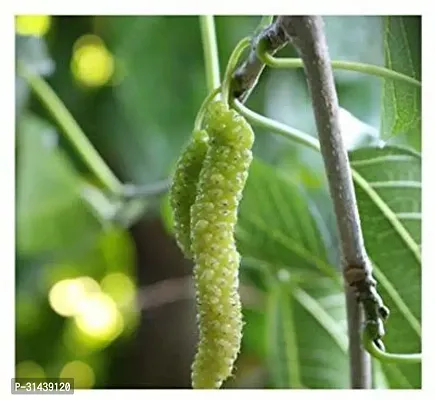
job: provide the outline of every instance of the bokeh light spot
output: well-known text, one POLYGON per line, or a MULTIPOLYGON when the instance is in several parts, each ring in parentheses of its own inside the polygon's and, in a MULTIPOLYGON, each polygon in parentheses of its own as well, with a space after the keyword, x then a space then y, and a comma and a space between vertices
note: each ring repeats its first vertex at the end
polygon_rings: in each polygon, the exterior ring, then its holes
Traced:
POLYGON ((73 47, 73 55, 71 64, 71 68, 74 78, 83 85, 89 87, 100 87, 106 85, 110 80, 114 74, 115 64, 113 56, 99 37, 95 35, 84 35, 76 41, 73 47))
POLYGON ((86 295, 90 295, 91 294, 100 292, 101 288, 97 281, 92 278, 88 276, 83 276, 75 279, 82 287, 86 295))
POLYGON ((45 374, 44 370, 40 365, 33 361, 28 360, 20 362, 16 366, 16 377, 19 378, 45 378, 45 374))
POLYGON ((129 306, 133 303, 135 296, 135 285, 133 281, 130 277, 125 274, 121 273, 112 273, 105 276, 100 283, 102 291, 106 293, 115 301, 118 306, 123 307, 129 306))
POLYGON ((85 305, 75 317, 75 321, 79 329, 84 333, 89 336, 97 338, 101 340, 112 340, 122 332, 124 325, 123 318, 111 297, 103 293, 96 293, 87 297, 85 305))
POLYGON ((54 311, 63 316, 70 317, 76 315, 86 308, 87 304, 86 303, 88 297, 93 294, 100 291, 99 285, 96 281, 89 277, 78 277, 80 278, 62 280, 56 283, 51 289, 49 293, 49 302, 54 311))
POLYGON ((51 289, 49 293, 49 303, 54 311, 63 316, 72 316, 77 313, 85 296, 85 292, 82 284, 75 279, 67 279, 56 283, 51 289))
POLYGON ((80 389, 84 389, 91 388, 95 383, 95 375, 93 369, 87 364, 79 360, 75 360, 66 364, 60 373, 59 378, 73 378, 75 388, 80 389))
POLYGON ((49 31, 51 24, 51 16, 47 15, 21 15, 16 17, 16 32, 21 35, 29 35, 41 37, 45 35, 49 31))

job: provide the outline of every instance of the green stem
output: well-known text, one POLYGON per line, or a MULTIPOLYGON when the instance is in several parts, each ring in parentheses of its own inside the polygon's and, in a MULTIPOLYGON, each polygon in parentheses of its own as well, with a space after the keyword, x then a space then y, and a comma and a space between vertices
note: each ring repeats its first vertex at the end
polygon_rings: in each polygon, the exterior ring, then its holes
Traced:
MULTIPOLYGON (((349 61, 332 60, 330 65, 334 68, 332 69, 353 71, 388 79, 398 80, 421 87, 421 82, 413 78, 387 68, 375 65, 349 61)), ((258 46, 258 50, 257 54, 261 61, 271 68, 285 68, 289 69, 296 68, 302 68, 303 64, 302 60, 298 58, 277 58, 264 51, 264 46, 258 46)))
POLYGON ((366 328, 363 333, 363 341, 365 349, 374 357, 385 363, 421 363, 422 358, 421 353, 407 354, 398 354, 385 352, 378 348, 371 339, 366 328))
POLYGON ((26 70, 23 65, 18 65, 18 74, 23 77, 59 125, 66 136, 80 155, 83 161, 107 189, 116 195, 122 195, 123 191, 123 185, 110 169, 91 143, 61 100, 47 83, 41 77, 26 70))
POLYGON ((233 72, 234 72, 237 66, 237 63, 241 55, 246 48, 250 46, 251 39, 249 37, 245 37, 237 44, 230 57, 228 63, 225 74, 224 79, 222 86, 222 96, 224 102, 229 103, 229 99, 232 79, 233 72))
POLYGON ((262 17, 259 24, 255 30, 252 36, 254 37, 260 33, 260 32, 273 23, 273 20, 274 16, 272 15, 268 16, 262 16, 262 17))
POLYGON ((270 130, 280 135, 304 145, 319 152, 320 150, 320 146, 318 140, 310 135, 281 123, 258 114, 244 106, 240 101, 234 99, 233 105, 236 110, 253 124, 270 130))
POLYGON ((202 103, 195 119, 194 126, 194 130, 196 131, 201 129, 203 119, 208 105, 216 96, 221 90, 220 86, 209 93, 202 103))
POLYGON ((220 86, 220 73, 217 42, 214 19, 213 15, 203 15, 199 16, 200 22, 201 33, 204 55, 206 74, 206 78, 208 93, 220 86))

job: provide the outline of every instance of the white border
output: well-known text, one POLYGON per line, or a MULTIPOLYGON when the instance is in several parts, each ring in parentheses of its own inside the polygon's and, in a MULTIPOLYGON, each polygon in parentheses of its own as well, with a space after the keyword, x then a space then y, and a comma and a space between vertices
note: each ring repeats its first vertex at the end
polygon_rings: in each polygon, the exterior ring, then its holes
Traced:
POLYGON ((70 15, 122 15, 137 14, 166 15, 180 14, 187 15, 207 14, 222 15, 229 15, 233 14, 244 15, 312 14, 331 15, 393 15, 422 14, 426 2, 422 0, 416 0, 409 2, 394 2, 375 0, 366 0, 356 3, 351 1, 337 0, 320 1, 322 0, 284 1, 273 0, 262 2, 251 1, 247 3, 237 2, 233 0, 219 0, 212 3, 196 0, 192 1, 170 0, 161 1, 127 0, 112 2, 107 1, 100 3, 96 1, 78 0, 66 2, 42 0, 38 1, 28 0, 13 1, 13 13, 18 14, 55 14, 70 15))
MULTIPOLYGON (((1 393, 10 396, 10 379, 14 372, 14 277, 15 255, 15 217, 14 118, 14 14, 90 15, 99 14, 113 15, 120 14, 164 15, 183 14, 213 14, 217 15, 230 14, 247 15, 296 14, 349 15, 364 15, 423 14, 423 143, 423 278, 423 346, 424 350, 423 391, 413 391, 412 395, 428 394, 434 387, 435 358, 433 316, 433 293, 435 261, 431 243, 435 237, 435 219, 433 213, 435 203, 433 174, 435 169, 434 143, 435 129, 432 95, 434 92, 434 67, 433 39, 435 35, 435 24, 428 19, 429 2, 414 0, 410 2, 364 1, 357 2, 330 0, 326 2, 305 0, 280 2, 276 0, 264 2, 237 3, 233 0, 221 0, 210 3, 195 1, 151 1, 91 2, 87 0, 75 0, 70 2, 30 0, 26 1, 2 2, 0 16, 0 34, 2 39, 1 86, 3 100, 0 104, 1 119, 0 144, 0 180, 3 191, 0 197, 0 238, 2 266, 1 289, 2 318, 5 323, 0 331, 1 359, 1 393)), ((313 396, 344 398, 350 395, 347 390, 284 391, 275 390, 266 394, 284 398, 293 397, 307 398, 313 396)), ((236 390, 214 391, 199 391, 177 390, 176 395, 185 399, 197 396, 224 396, 239 399, 240 395, 254 397, 262 395, 259 390, 240 391, 236 390)), ((130 390, 127 395, 134 397, 160 398, 175 395, 174 391, 160 390, 130 390)), ((74 394, 82 398, 109 397, 116 398, 125 392, 117 390, 79 391, 74 394)), ((363 391, 353 391, 351 397, 367 396, 376 397, 409 396, 408 391, 391 391, 374 391, 368 394, 363 391)))

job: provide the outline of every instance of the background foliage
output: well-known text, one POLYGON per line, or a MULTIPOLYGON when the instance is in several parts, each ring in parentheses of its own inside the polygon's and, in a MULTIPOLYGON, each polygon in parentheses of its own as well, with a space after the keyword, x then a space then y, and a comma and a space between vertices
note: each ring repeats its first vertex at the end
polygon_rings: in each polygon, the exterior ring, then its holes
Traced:
MULTIPOLYGON (((73 149, 50 114, 32 94, 23 78, 16 76, 17 247, 16 282, 16 376, 73 376, 79 388, 135 388, 190 387, 190 366, 196 343, 195 309, 190 278, 192 265, 183 259, 173 240, 167 198, 156 196, 124 203, 106 194, 73 149)), ((225 383, 227 387, 340 388, 348 386, 348 361, 344 297, 337 267, 339 258, 335 225, 320 154, 256 128, 255 159, 241 205, 237 236, 243 258, 241 288, 246 323, 242 349, 234 378, 225 383)), ((181 148, 190 134, 195 114, 206 93, 205 75, 198 17, 73 17, 19 16, 16 21, 17 60, 47 79, 109 166, 125 182, 151 185, 169 176, 181 148)), ((421 91, 407 84, 339 70, 336 75, 344 135, 349 148, 366 244, 384 300, 391 310, 385 343, 394 352, 420 352, 421 320, 420 279, 421 207, 421 91)), ((324 17, 331 58, 384 65, 415 78, 421 79, 421 22, 419 17, 324 17)), ((266 70, 248 103, 250 108, 315 136, 315 125, 302 70, 266 70)), ((216 17, 221 70, 238 40, 254 32, 260 17, 216 17)), ((375 365, 375 387, 418 388, 421 384, 420 365, 375 365)), ((290 46, 279 55, 296 55, 290 46)))

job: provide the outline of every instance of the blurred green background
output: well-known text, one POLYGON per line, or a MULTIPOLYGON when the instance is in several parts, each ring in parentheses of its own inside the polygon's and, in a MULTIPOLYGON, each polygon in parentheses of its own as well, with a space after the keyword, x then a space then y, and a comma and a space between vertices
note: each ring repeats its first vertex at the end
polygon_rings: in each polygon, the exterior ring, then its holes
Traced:
MULTIPOLYGON (((17 246, 16 259, 16 377, 73 377, 80 388, 190 388, 190 368, 197 338, 191 263, 183 258, 172 237, 166 196, 150 196, 123 202, 104 193, 51 116, 21 78, 16 79, 17 246)), ((225 387, 290 387, 296 378, 289 379, 283 364, 293 365, 299 356, 303 387, 345 387, 348 380, 343 293, 311 265, 337 265, 338 255, 335 225, 320 155, 255 127, 256 137, 254 152, 256 158, 244 196, 238 230, 239 248, 243 256, 241 288, 246 323, 241 354, 237 362, 234 378, 226 382, 225 387), (287 301, 281 284, 300 283, 293 296, 301 301, 291 308, 298 335, 296 350, 282 362, 288 327, 281 326, 289 310, 279 307, 287 301), (308 313, 310 299, 324 299, 323 309, 334 325, 332 337, 308 313), (274 234, 273 227, 280 225, 287 238, 274 234)), ((20 16, 16 18, 16 58, 48 81, 108 165, 123 182, 145 185, 159 184, 169 177, 175 162, 192 129, 194 117, 207 91, 198 16, 55 16, 20 16)), ((374 77, 342 71, 336 73, 345 139, 349 149, 381 141, 382 81, 374 77)), ((247 104, 258 112, 314 135, 315 125, 302 70, 266 70, 247 104)), ((381 17, 325 17, 326 32, 332 58, 384 65, 383 21, 381 17)), ((254 32, 261 18, 253 16, 218 16, 216 22, 221 72, 236 42, 254 32)), ((408 129, 388 141, 420 149, 419 135, 407 135, 408 129)), ((291 46, 279 55, 295 56, 291 46)), ((418 385, 418 377, 409 378, 410 386, 418 385)), ((377 381, 377 386, 387 385, 384 378, 377 381)))

